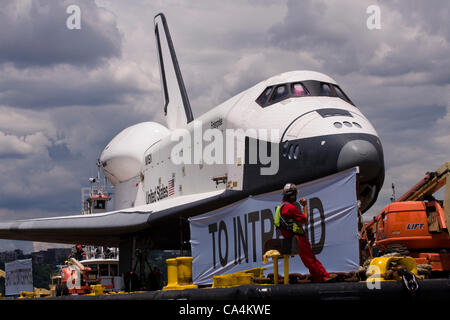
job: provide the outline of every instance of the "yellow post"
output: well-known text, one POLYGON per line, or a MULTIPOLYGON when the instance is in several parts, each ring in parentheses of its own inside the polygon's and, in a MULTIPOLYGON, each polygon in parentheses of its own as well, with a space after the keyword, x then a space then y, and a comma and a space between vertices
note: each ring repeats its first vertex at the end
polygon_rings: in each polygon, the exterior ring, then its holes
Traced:
POLYGON ((278 258, 277 256, 273 256, 275 257, 271 257, 273 258, 274 272, 274 284, 278 284, 279 279, 278 278, 278 258))
POLYGON ((177 257, 179 258, 169 259, 166 260, 168 273, 168 284, 162 290, 180 290, 187 289, 196 288, 199 286, 192 284, 192 265, 193 257, 177 257))
POLYGON ((104 293, 105 288, 100 284, 96 284, 98 285, 92 285, 90 286, 92 290, 92 294, 96 296, 99 295, 103 295, 104 293))
POLYGON ((289 284, 289 255, 283 255, 284 259, 284 284, 289 284))
POLYGON ((192 264, 193 258, 191 257, 179 257, 177 258, 176 258, 178 266, 178 283, 181 284, 192 284, 192 264))
POLYGON ((177 262, 175 258, 171 259, 168 259, 166 260, 168 276, 168 282, 167 287, 173 287, 178 285, 178 273, 177 262))

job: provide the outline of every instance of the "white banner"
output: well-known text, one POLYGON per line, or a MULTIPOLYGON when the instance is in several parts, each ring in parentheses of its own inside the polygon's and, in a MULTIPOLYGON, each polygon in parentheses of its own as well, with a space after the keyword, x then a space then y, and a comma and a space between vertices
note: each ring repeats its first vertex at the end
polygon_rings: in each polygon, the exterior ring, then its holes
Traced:
POLYGON ((5 264, 5 295, 19 295, 21 291, 25 291, 32 292, 33 290, 32 262, 32 259, 26 259, 22 260, 18 260, 11 262, 5 264))
MULTIPOLYGON (((267 265, 263 265, 263 245, 269 239, 282 237, 273 224, 275 209, 282 201, 281 191, 277 191, 248 198, 228 206, 190 219, 191 242, 193 261, 193 282, 200 285, 211 284, 215 275, 221 275, 249 269, 262 267, 266 268, 265 274, 273 272, 272 258, 267 265)), ((306 227, 308 238, 317 257, 322 263, 328 272, 347 272, 356 270, 359 266, 358 217, 356 190, 356 174, 359 168, 353 168, 343 172, 304 184, 299 186, 299 197, 307 198, 309 207, 308 223, 306 227)), ((305 267, 298 256, 290 259, 290 273, 309 274, 309 270, 305 267)), ((282 258, 279 262, 279 270, 283 270, 282 258)))

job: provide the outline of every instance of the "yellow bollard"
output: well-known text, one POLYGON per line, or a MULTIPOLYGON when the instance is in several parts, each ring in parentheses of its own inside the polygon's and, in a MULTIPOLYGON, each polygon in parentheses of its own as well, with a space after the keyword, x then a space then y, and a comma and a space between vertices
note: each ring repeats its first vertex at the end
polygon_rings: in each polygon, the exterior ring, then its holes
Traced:
POLYGON ((166 260, 167 268, 168 282, 167 287, 176 287, 178 284, 178 269, 177 262, 175 258, 171 259, 168 259, 166 260))
POLYGON ((279 252, 275 250, 271 250, 273 251, 268 251, 265 255, 263 259, 265 264, 266 262, 267 264, 266 258, 270 256, 273 260, 274 276, 274 283, 275 285, 279 284, 278 269, 279 271, 278 265, 278 261, 280 256, 283 256, 284 262, 284 284, 289 284, 289 260, 290 256, 294 256, 289 254, 287 255, 283 255, 279 254, 279 252))
POLYGON ((178 283, 181 284, 191 284, 192 282, 192 264, 193 258, 191 257, 178 257, 180 258, 176 258, 178 270, 178 283))
POLYGON ((263 262, 265 265, 268 261, 268 259, 269 257, 273 259, 274 277, 274 283, 275 285, 279 283, 278 270, 278 258, 282 255, 276 250, 268 250, 263 256, 263 262))
POLYGON ((198 286, 192 283, 192 265, 193 257, 177 257, 179 258, 167 259, 166 261, 167 265, 168 279, 168 284, 162 290, 180 290, 194 288, 198 288, 198 286))
POLYGON ((90 286, 92 290, 92 292, 91 293, 96 296, 99 295, 104 295, 105 287, 104 287, 100 284, 96 284, 98 285, 92 285, 90 286))
POLYGON ((275 256, 273 258, 272 256, 274 263, 273 262, 274 272, 274 284, 278 284, 279 283, 278 270, 278 258, 279 257, 275 256))
POLYGON ((34 292, 21 291, 19 296, 18 299, 30 298, 34 298, 34 292))
POLYGON ((284 285, 289 284, 289 255, 283 255, 284 259, 284 285))

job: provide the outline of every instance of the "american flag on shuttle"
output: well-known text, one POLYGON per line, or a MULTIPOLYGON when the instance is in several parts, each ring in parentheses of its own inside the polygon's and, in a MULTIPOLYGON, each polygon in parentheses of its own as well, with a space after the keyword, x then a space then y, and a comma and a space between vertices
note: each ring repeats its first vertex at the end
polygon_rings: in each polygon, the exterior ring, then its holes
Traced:
POLYGON ((173 178, 169 180, 168 183, 168 196, 170 196, 174 195, 174 178, 173 178))

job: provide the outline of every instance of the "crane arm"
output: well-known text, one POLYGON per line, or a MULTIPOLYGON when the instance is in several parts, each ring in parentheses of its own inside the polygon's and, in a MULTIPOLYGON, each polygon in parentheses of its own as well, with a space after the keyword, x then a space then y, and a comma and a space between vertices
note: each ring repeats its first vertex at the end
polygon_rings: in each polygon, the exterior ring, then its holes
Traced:
POLYGON ((429 172, 423 179, 407 192, 396 201, 424 201, 428 197, 432 195, 436 192, 443 187, 445 187, 443 206, 444 212, 444 217, 446 225, 449 226, 450 222, 450 162, 445 162, 436 172, 429 172))
POLYGON ((436 171, 427 173, 427 175, 413 187, 403 195, 396 200, 398 201, 422 201, 428 196, 430 196, 443 187, 447 182, 447 177, 450 176, 450 162, 447 162, 436 171))

